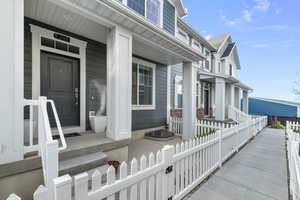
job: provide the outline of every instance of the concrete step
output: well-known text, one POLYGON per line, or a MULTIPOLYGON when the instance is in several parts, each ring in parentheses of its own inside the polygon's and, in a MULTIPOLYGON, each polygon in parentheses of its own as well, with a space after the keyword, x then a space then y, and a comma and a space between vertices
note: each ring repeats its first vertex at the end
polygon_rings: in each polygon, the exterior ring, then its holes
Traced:
POLYGON ((107 156, 105 153, 101 152, 97 152, 95 153, 87 154, 64 160, 59 162, 59 175, 63 175, 68 174, 73 175, 81 173, 101 166, 107 164, 107 156))

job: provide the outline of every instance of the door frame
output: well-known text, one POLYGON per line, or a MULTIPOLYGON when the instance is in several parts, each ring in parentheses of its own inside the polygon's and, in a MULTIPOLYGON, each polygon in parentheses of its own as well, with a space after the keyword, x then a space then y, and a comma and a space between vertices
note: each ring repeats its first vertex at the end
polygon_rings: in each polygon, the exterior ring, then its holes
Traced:
MULTIPOLYGON (((77 132, 84 132, 86 129, 86 52, 87 42, 83 41, 67 36, 70 39, 68 43, 54 38, 54 34, 58 32, 56 32, 31 24, 30 23, 30 28, 32 35, 32 99, 37 99, 40 95, 40 88, 41 82, 40 78, 41 64, 40 57, 41 59, 41 51, 44 51, 57 54, 59 55, 71 57, 79 59, 80 87, 80 126, 64 127, 63 128, 64 135, 65 134, 77 132), (64 51, 53 48, 48 47, 41 45, 41 37, 49 38, 53 40, 70 44, 79 47, 79 54, 64 51)), ((60 33, 58 34, 65 35, 60 33)))

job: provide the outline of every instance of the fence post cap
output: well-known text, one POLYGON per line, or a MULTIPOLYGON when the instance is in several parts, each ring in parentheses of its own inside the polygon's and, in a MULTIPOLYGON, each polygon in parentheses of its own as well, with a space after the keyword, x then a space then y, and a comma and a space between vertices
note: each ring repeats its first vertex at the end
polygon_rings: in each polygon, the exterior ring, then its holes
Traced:
POLYGON ((65 176, 58 177, 54 179, 53 180, 54 184, 57 186, 61 186, 65 185, 70 184, 72 183, 72 179, 70 175, 63 175, 65 176))

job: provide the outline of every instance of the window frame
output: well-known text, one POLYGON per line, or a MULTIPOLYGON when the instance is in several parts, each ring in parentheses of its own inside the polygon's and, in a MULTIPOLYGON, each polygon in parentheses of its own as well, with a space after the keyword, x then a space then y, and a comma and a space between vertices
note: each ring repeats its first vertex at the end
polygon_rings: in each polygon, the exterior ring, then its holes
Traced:
POLYGON ((175 78, 174 83, 175 81, 174 88, 174 108, 177 109, 181 109, 183 108, 183 104, 182 103, 182 108, 178 106, 178 95, 180 95, 180 93, 178 91, 178 86, 181 85, 181 91, 182 89, 181 93, 182 91, 181 95, 183 95, 183 77, 178 75, 176 75, 175 78))
POLYGON ((156 64, 150 62, 137 58, 133 57, 132 60, 132 65, 133 63, 137 64, 137 104, 133 104, 132 102, 132 110, 155 110, 156 106, 156 85, 156 64), (152 104, 150 105, 140 105, 139 102, 139 67, 140 65, 144 65, 144 66, 152 69, 152 104))

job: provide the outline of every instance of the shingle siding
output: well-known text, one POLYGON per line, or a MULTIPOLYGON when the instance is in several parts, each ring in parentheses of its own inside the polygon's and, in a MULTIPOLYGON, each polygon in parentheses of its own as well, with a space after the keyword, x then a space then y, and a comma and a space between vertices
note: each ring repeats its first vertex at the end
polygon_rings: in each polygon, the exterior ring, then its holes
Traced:
POLYGON ((166 121, 167 109, 167 68, 165 65, 157 64, 156 71, 156 105, 155 110, 136 110, 132 111, 132 130, 136 130, 150 128, 161 126, 165 125, 166 121))
POLYGON ((175 35, 175 8, 168 0, 164 0, 163 11, 163 28, 168 32, 174 35, 175 35))

